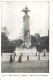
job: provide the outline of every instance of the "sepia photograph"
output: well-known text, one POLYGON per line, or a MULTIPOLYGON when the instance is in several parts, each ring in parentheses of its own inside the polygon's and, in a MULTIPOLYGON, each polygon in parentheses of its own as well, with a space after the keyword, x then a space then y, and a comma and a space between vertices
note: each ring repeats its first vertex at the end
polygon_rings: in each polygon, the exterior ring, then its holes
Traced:
POLYGON ((50 10, 49 1, 2 1, 1 10, 1 73, 49 73, 49 12, 50 10))

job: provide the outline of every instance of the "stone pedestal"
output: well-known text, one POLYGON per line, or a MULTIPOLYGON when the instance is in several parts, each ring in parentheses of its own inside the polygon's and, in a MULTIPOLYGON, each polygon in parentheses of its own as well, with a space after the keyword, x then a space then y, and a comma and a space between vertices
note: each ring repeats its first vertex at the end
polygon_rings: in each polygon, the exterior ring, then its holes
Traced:
POLYGON ((19 49, 17 48, 15 52, 16 52, 15 61, 18 61, 19 56, 22 55, 22 61, 28 61, 27 58, 28 54, 29 56, 29 61, 38 60, 38 52, 36 50, 36 48, 28 49, 19 49), (36 57, 36 52, 37 52, 37 56, 36 57))

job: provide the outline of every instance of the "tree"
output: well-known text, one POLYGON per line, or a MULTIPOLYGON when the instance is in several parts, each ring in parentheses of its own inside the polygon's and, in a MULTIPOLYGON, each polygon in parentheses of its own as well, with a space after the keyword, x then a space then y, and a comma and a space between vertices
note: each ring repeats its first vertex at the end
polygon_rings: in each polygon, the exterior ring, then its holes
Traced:
POLYGON ((5 32, 1 32, 1 52, 4 53, 2 52, 7 52, 7 48, 8 44, 9 41, 7 36, 5 32))
POLYGON ((18 40, 13 40, 12 43, 13 44, 15 45, 16 48, 17 46, 20 47, 21 45, 22 43, 23 45, 23 40, 21 39, 16 39, 18 40))
POLYGON ((18 39, 17 42, 17 46, 22 46, 20 45, 24 42, 20 39, 18 39))
POLYGON ((40 34, 39 33, 35 33, 34 38, 40 38, 40 34))

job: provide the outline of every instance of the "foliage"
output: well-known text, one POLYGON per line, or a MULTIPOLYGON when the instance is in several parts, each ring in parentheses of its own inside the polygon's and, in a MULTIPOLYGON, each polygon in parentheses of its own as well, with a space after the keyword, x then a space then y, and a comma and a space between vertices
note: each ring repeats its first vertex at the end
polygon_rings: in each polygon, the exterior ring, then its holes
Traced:
MULTIPOLYGON (((17 47, 22 46, 20 45, 24 42, 20 39, 11 41, 10 42, 5 32, 2 32, 1 35, 1 53, 6 53, 10 52, 8 53, 13 53, 14 52, 16 47, 19 46, 17 47)), ((1 54, 1 55, 2 55, 3 54, 1 54)))
MULTIPOLYGON (((23 43, 23 40, 19 39, 11 41, 10 42, 5 32, 2 32, 1 35, 1 53, 2 53, 5 52, 3 53, 11 52, 9 53, 13 52, 12 53, 14 52, 16 47, 20 47, 23 43)), ((45 49, 49 52, 49 37, 48 36, 40 37, 39 35, 39 38, 37 38, 32 35, 31 36, 31 44, 30 48, 35 47, 36 47, 37 51, 41 52, 42 51, 45 49)), ((24 45, 23 48, 25 47, 24 45)), ((3 54, 1 54, 1 55, 2 55, 3 54)))
POLYGON ((1 52, 7 52, 7 48, 9 41, 7 36, 3 31, 1 34, 1 52))
POLYGON ((21 39, 16 39, 18 40, 14 40, 13 43, 15 44, 16 48, 17 46, 20 47, 23 42, 21 39))
POLYGON ((45 48, 49 53, 49 40, 48 36, 46 36, 38 38, 34 38, 34 36, 31 36, 31 47, 35 47, 34 46, 38 49, 36 50, 40 52, 43 51, 45 48))
POLYGON ((40 34, 39 33, 35 33, 34 38, 40 38, 40 34))

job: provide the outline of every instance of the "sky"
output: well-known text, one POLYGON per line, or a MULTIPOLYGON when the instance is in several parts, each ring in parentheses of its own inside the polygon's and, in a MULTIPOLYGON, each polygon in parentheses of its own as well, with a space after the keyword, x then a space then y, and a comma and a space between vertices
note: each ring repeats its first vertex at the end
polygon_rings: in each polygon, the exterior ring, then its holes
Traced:
POLYGON ((8 37, 11 41, 12 40, 19 38, 19 36, 22 36, 23 34, 23 20, 24 12, 20 11, 23 10, 23 7, 24 9, 26 5, 29 9, 31 11, 28 13, 30 17, 30 34, 33 35, 36 33, 39 33, 41 37, 42 36, 47 36, 48 35, 49 21, 49 3, 47 2, 35 2, 37 1, 33 2, 32 1, 30 2, 20 2, 16 1, 12 2, 11 0, 11 2, 10 1, 6 2, 2 2, 2 27, 6 26, 8 33, 9 31, 8 37))

